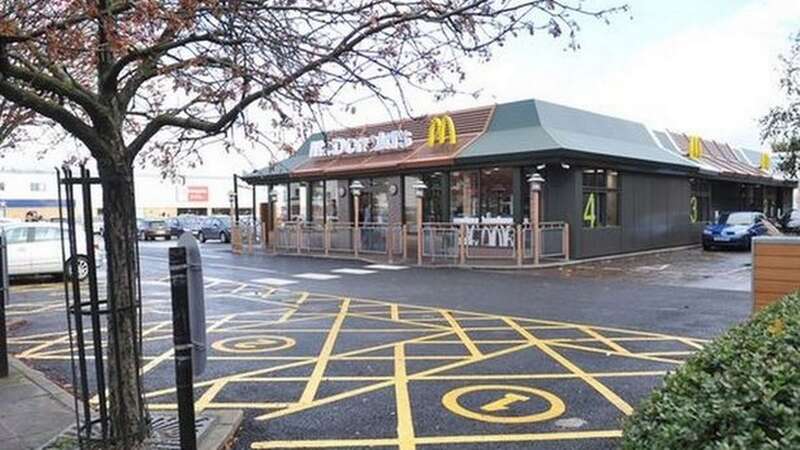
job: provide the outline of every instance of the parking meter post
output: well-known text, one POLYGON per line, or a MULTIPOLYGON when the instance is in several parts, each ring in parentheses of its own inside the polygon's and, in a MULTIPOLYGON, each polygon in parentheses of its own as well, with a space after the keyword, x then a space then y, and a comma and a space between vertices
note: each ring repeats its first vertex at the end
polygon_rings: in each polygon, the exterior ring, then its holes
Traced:
POLYGON ((6 332, 5 306, 7 302, 9 291, 5 237, 0 233, 0 378, 4 378, 8 376, 7 338, 6 332))
POLYGON ((186 248, 179 246, 169 249, 169 259, 173 320, 173 334, 179 426, 181 449, 188 450, 196 450, 195 419, 193 395, 192 356, 193 343, 191 339, 189 309, 189 295, 187 253, 186 248))

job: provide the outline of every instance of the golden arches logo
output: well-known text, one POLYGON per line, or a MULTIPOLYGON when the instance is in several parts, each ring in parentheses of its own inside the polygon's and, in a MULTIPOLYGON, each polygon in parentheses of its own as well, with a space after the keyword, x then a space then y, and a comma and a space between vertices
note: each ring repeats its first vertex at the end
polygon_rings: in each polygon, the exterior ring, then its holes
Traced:
POLYGON ((445 115, 441 116, 435 117, 429 122, 427 137, 427 144, 430 146, 445 144, 456 144, 457 140, 457 134, 454 122, 449 115, 445 115))
POLYGON ((769 171, 771 166, 771 159, 769 154, 765 152, 766 153, 762 153, 760 161, 760 169, 763 171, 769 171))
POLYGON ((702 157, 703 153, 703 146, 701 138, 698 136, 691 136, 689 139, 689 143, 688 156, 694 160, 698 160, 702 157))

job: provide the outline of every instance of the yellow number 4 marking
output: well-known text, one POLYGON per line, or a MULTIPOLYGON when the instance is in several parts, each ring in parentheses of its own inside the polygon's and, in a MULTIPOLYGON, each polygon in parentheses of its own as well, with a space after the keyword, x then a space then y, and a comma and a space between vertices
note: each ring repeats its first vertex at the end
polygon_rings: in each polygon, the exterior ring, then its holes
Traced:
POLYGON ((584 222, 589 222, 589 228, 595 228, 597 220, 596 213, 596 206, 595 193, 590 193, 584 210, 583 218, 584 222))
POLYGON ((515 403, 529 400, 530 398, 526 396, 512 393, 507 393, 504 397, 489 403, 479 408, 483 411, 488 412, 493 412, 507 410, 509 406, 515 403))

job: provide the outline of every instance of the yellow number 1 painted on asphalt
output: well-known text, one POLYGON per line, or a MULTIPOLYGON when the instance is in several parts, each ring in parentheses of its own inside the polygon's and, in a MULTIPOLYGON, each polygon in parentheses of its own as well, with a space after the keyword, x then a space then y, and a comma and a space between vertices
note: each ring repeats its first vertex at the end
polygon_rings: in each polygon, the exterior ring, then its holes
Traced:
POLYGON ((515 403, 529 400, 531 398, 526 396, 512 393, 506 393, 503 397, 499 399, 489 403, 479 408, 483 411, 489 412, 493 412, 507 410, 509 406, 515 403))

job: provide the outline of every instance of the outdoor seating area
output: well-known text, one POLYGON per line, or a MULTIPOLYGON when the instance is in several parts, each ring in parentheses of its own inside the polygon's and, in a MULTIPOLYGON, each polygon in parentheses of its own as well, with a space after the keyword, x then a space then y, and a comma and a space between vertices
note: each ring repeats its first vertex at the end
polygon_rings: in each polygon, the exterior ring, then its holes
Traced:
POLYGON ((252 252, 254 248, 276 254, 296 254, 356 258, 377 262, 403 263, 430 266, 504 267, 530 267, 561 262, 569 260, 569 226, 563 222, 545 222, 538 224, 538 232, 534 234, 532 225, 498 225, 434 222, 417 225, 375 223, 336 223, 318 224, 298 222, 281 224, 267 236, 266 226, 260 230, 261 236, 256 237, 251 227, 235 226, 233 244, 234 252, 252 252))

